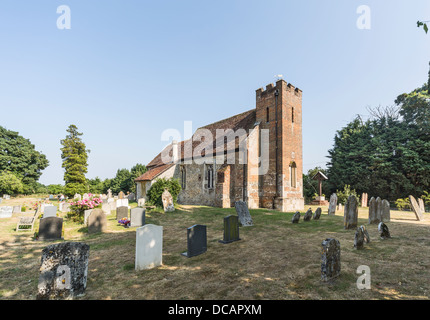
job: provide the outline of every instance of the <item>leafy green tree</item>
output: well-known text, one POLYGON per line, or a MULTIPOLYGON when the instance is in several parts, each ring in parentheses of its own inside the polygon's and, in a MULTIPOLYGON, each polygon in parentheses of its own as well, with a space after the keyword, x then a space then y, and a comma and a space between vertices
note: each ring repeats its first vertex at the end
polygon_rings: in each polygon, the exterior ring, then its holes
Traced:
POLYGON ((137 164, 131 168, 131 192, 136 193, 136 185, 134 181, 137 178, 144 174, 147 170, 146 166, 142 164, 137 164))
POLYGON ((0 172, 0 193, 3 194, 7 194, 12 195, 22 193, 24 192, 24 185, 19 177, 13 173, 8 171, 4 171, 0 172))
POLYGON ((47 186, 48 193, 55 195, 62 194, 64 189, 64 187, 60 184, 52 184, 47 186))
POLYGON ((154 205, 161 207, 163 206, 162 199, 162 194, 166 187, 172 196, 174 204, 176 204, 178 195, 181 190, 180 184, 178 180, 173 178, 167 179, 163 178, 159 178, 153 183, 147 193, 148 203, 154 205))
POLYGON ((0 171, 6 171, 11 172, 19 178, 23 185, 25 193, 33 193, 37 182, 41 175, 43 170, 49 165, 49 162, 44 154, 35 150, 35 146, 30 141, 21 136, 16 132, 8 130, 0 126, 0 171))
POLYGON ((88 192, 88 186, 86 182, 85 174, 87 173, 88 162, 88 154, 91 150, 87 150, 85 145, 81 138, 80 138, 83 134, 79 132, 76 126, 72 124, 66 130, 68 134, 65 139, 61 140, 61 145, 63 146, 61 149, 62 153, 61 157, 63 161, 62 166, 65 170, 64 175, 65 186, 64 193, 69 196, 72 196, 76 193, 82 194, 88 192))
POLYGON ((97 177, 93 179, 88 179, 87 182, 89 186, 89 192, 93 194, 100 194, 104 193, 104 185, 102 180, 98 177, 97 177))
POLYGON ((131 181, 131 174, 129 170, 127 169, 118 169, 115 177, 113 178, 111 182, 111 186, 110 186, 113 193, 119 193, 121 190, 125 193, 131 191, 132 184, 131 181))

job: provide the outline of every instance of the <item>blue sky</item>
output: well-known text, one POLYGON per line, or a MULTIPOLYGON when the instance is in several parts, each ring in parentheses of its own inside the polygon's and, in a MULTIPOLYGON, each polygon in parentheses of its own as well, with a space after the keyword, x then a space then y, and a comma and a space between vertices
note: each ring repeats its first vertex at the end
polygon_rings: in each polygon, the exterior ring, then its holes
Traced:
POLYGON ((366 116, 368 106, 391 105, 398 94, 411 91, 426 82, 430 57, 430 36, 416 26, 417 20, 430 20, 430 1, 363 0, 297 1, 278 0, 158 1, 86 1, 80 0, 44 1, 0 0, 0 125, 19 133, 30 140, 51 162, 39 181, 45 184, 63 183, 60 144, 70 124, 76 124, 90 150, 88 178, 113 178, 118 168, 130 168, 137 163, 147 164, 167 143, 160 140, 162 132, 170 127, 183 131, 183 121, 193 121, 193 129, 251 109, 255 107, 255 90, 275 81, 275 75, 282 74, 284 79, 303 90, 303 136, 304 170, 325 165, 336 132, 359 114, 366 116), (371 30, 361 30, 356 27, 359 5, 367 5, 371 10, 371 30), (57 29, 58 5, 68 5, 71 10, 71 30, 57 29))

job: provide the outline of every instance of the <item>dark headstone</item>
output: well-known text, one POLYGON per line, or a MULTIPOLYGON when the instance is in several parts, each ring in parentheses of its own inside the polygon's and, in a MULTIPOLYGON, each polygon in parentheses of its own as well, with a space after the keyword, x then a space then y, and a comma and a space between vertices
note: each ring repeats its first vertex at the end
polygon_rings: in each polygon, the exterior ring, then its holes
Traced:
POLYGON ((292 219, 292 223, 298 223, 300 219, 300 212, 298 211, 293 215, 292 219))
POLYGON ((310 207, 305 214, 303 219, 305 220, 303 221, 310 221, 312 218, 312 210, 310 207))
POLYGON ((63 219, 58 217, 47 217, 49 218, 44 218, 40 219, 38 237, 39 240, 57 240, 62 239, 62 237, 63 219))
POLYGON ((313 219, 315 220, 319 220, 322 212, 322 209, 321 208, 317 208, 314 214, 313 219))
POLYGON ((381 222, 390 222, 390 204, 386 199, 382 200, 381 218, 381 222))
POLYGON ((241 240, 239 237, 239 225, 238 216, 235 216, 231 215, 224 218, 224 235, 223 240, 219 240, 220 243, 227 244, 236 241, 241 240))
POLYGON ((207 233, 205 225, 195 225, 187 229, 187 252, 181 254, 189 258, 205 253, 207 250, 207 233))
POLYGON ((137 227, 144 226, 145 224, 145 210, 146 209, 137 207, 130 210, 130 226, 133 227, 137 227))
POLYGON ((107 229, 107 221, 105 213, 100 209, 93 209, 90 214, 88 218, 88 233, 96 233, 105 232, 107 229))
POLYGON ((321 273, 321 277, 322 281, 328 281, 339 276, 341 269, 341 255, 340 244, 338 240, 334 239, 327 239, 322 242, 322 254, 321 273))
POLYGON ((88 244, 80 243, 67 242, 48 246, 43 249, 41 263, 37 298, 38 300, 57 299, 72 299, 80 296, 85 293, 88 270, 89 248, 88 244))
POLYGON ((368 223, 371 224, 376 224, 380 222, 378 218, 377 213, 376 199, 373 197, 372 197, 369 202, 369 214, 368 223))
POLYGON ((116 208, 116 220, 120 220, 124 218, 128 218, 128 207, 125 206, 121 206, 116 208))
POLYGON ((350 195, 345 205, 344 212, 344 228, 347 229, 353 229, 357 228, 358 218, 358 201, 357 199, 354 195, 350 195))
POLYGON ((251 226, 253 226, 253 222, 248 209, 247 203, 243 201, 236 201, 235 204, 235 208, 238 215, 239 220, 240 224, 244 227, 251 226))
POLYGON ((380 234, 381 239, 391 238, 391 236, 388 228, 382 221, 378 226, 378 230, 380 234))

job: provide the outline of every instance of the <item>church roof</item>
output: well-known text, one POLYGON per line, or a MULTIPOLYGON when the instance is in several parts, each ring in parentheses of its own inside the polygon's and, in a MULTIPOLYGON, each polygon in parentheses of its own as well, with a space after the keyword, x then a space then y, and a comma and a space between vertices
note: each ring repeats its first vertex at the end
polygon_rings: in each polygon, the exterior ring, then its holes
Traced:
MULTIPOLYGON (((212 135, 212 141, 203 141, 207 144, 212 144, 213 148, 213 154, 217 151, 216 146, 217 138, 222 134, 219 131, 217 137, 217 130, 226 130, 231 129, 230 134, 232 137, 236 134, 240 133, 239 129, 243 129, 247 132, 243 136, 247 136, 249 130, 254 127, 256 119, 256 110, 253 109, 214 123, 207 125, 196 130, 193 137, 198 133, 200 129, 206 129, 210 131, 212 135)), ((173 151, 173 145, 169 144, 166 148, 155 157, 151 162, 147 164, 148 171, 144 174, 136 179, 134 181, 150 181, 174 165, 173 163, 164 163, 162 159, 162 154, 172 157, 173 151)), ((187 160, 185 157, 191 154, 194 149, 202 144, 202 140, 194 141, 190 139, 178 143, 181 154, 178 156, 179 160, 187 160)), ((233 148, 226 143, 223 143, 223 147, 224 152, 229 151, 233 148)), ((237 149, 240 142, 236 141, 234 149, 237 149)), ((202 156, 204 156, 206 152, 202 152, 202 156)), ((240 140, 242 136, 238 139, 240 140)))

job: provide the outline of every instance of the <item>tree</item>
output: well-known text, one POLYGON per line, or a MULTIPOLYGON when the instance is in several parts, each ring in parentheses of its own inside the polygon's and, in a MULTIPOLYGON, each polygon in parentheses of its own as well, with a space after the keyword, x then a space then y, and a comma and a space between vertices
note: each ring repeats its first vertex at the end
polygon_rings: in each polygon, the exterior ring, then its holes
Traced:
POLYGON ((423 27, 424 30, 427 35, 428 32, 428 28, 427 23, 429 23, 430 21, 417 21, 417 26, 418 28, 423 27))
POLYGON ((64 187, 60 184, 52 184, 47 186, 48 193, 53 194, 53 195, 56 194, 56 195, 61 194, 63 193, 64 187))
POLYGON ((177 196, 181 190, 181 186, 178 180, 173 178, 167 179, 163 178, 159 178, 153 183, 147 193, 148 203, 161 207, 163 206, 162 199, 162 194, 166 187, 172 196, 174 204, 177 202, 177 196))
POLYGON ((93 179, 88 179, 87 182, 89 186, 89 192, 93 194, 100 194, 104 193, 104 185, 102 180, 98 177, 97 177, 93 179))
POLYGON ((61 145, 63 146, 61 149, 62 153, 61 157, 63 161, 62 166, 65 170, 64 175, 65 186, 64 193, 69 196, 72 196, 77 193, 82 194, 88 192, 88 187, 85 176, 87 172, 88 162, 87 164, 89 150, 87 150, 85 145, 80 137, 84 134, 78 132, 78 130, 76 126, 72 124, 67 129, 68 134, 65 139, 61 140, 61 145))
MULTIPOLYGON (((312 179, 320 170, 323 174, 327 175, 327 170, 320 167, 316 167, 312 169, 311 169, 305 174, 303 176, 303 190, 304 196, 306 201, 310 201, 313 200, 315 194, 319 194, 319 184, 317 180, 312 179)), ((329 196, 329 189, 326 182, 324 180, 322 183, 322 193, 327 196, 329 196)))
POLYGON ((24 189, 24 185, 19 177, 13 173, 8 171, 2 171, 0 174, 0 193, 5 194, 10 194, 8 195, 14 194, 23 193, 24 189))
POLYGON ((118 193, 122 190, 125 194, 126 193, 130 191, 132 186, 131 179, 131 174, 129 170, 127 169, 118 169, 115 178, 112 179, 110 187, 113 193, 118 193))
POLYGON ((137 178, 144 174, 147 170, 146 166, 142 164, 137 164, 131 168, 131 192, 136 193, 136 185, 134 181, 137 178))
POLYGON ((21 180, 24 188, 23 192, 28 193, 33 193, 37 182, 41 175, 43 170, 49 165, 49 162, 44 154, 35 150, 35 146, 30 141, 21 136, 16 132, 8 130, 0 126, 0 171, 7 171, 12 173, 21 180))

